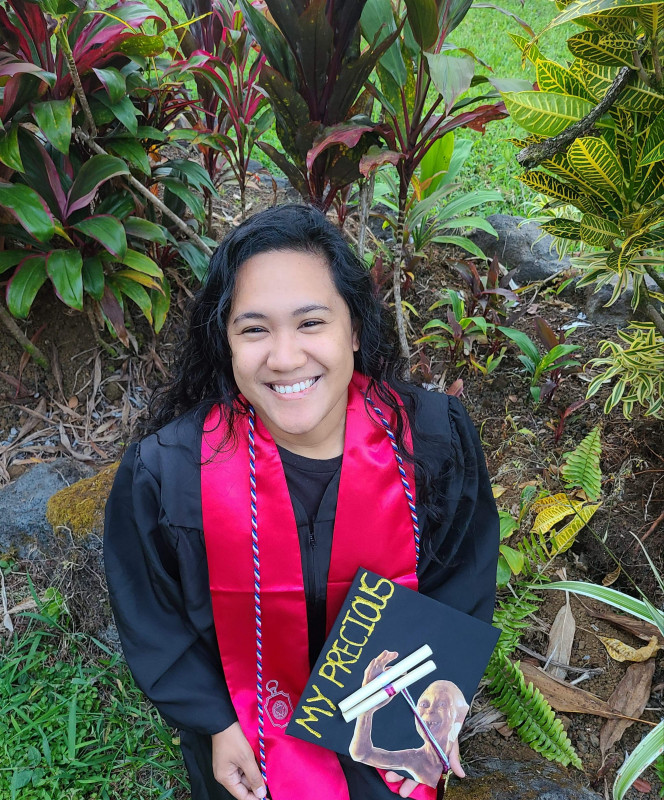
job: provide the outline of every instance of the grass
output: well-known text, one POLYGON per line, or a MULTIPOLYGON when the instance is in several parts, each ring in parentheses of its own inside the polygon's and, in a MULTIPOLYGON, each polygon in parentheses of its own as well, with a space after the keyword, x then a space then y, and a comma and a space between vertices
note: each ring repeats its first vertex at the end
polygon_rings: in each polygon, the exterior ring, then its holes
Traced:
POLYGON ((61 600, 55 593, 55 600, 35 614, 25 614, 14 619, 17 629, 10 638, 0 641, 0 797, 4 800, 53 800, 60 797, 69 800, 114 800, 121 797, 131 800, 175 800, 177 788, 186 786, 181 758, 170 728, 165 725, 137 688, 121 658, 92 637, 74 632, 61 600))
MULTIPOLYGON (((507 213, 524 215, 525 204, 533 199, 533 194, 513 178, 522 170, 515 159, 516 149, 507 140, 511 137, 522 136, 524 132, 509 119, 489 123, 484 136, 469 129, 460 129, 456 135, 460 138, 471 138, 475 143, 460 179, 461 189, 467 191, 474 189, 498 189, 504 194, 503 202, 485 206, 485 213, 507 213)), ((500 78, 522 78, 535 81, 534 69, 529 62, 526 68, 522 68, 520 52, 509 37, 509 33, 526 35, 520 25, 513 19, 492 9, 471 7, 461 25, 449 37, 457 46, 468 48, 492 68, 494 76, 500 78)), ((502 0, 499 5, 521 17, 538 33, 559 13, 551 0, 525 0, 523 8, 519 0, 502 0)), ((551 30, 540 42, 540 48, 546 56, 563 64, 570 57, 565 41, 571 33, 569 25, 551 30)), ((490 71, 478 65, 476 73, 489 75, 490 71)))

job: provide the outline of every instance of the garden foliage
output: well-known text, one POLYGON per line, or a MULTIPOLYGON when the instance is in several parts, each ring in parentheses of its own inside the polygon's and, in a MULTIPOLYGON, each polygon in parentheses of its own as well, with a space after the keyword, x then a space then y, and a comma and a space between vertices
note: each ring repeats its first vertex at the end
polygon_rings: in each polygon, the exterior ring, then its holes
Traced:
POLYGON ((573 123, 583 120, 628 70, 628 80, 611 106, 597 121, 595 127, 587 126, 567 148, 555 153, 519 178, 525 185, 548 198, 549 207, 565 209, 567 214, 546 221, 541 227, 558 238, 578 243, 584 250, 572 262, 584 270, 578 286, 611 287, 610 306, 628 289, 632 289, 632 305, 651 321, 629 333, 626 349, 605 342, 605 357, 594 364, 608 367, 593 383, 591 392, 597 391, 602 383, 619 378, 606 408, 607 412, 621 401, 627 417, 637 402, 646 408, 646 414, 659 415, 662 402, 661 388, 652 368, 662 356, 661 342, 664 331, 659 305, 664 299, 664 281, 660 270, 664 264, 664 207, 661 200, 664 189, 664 90, 660 50, 664 5, 638 1, 627 3, 617 0, 597 5, 582 3, 567 4, 549 27, 573 21, 581 30, 567 39, 572 60, 567 66, 547 59, 533 42, 514 37, 524 54, 536 67, 538 91, 505 92, 504 100, 512 118, 530 134, 514 143, 522 148, 559 134, 573 123))

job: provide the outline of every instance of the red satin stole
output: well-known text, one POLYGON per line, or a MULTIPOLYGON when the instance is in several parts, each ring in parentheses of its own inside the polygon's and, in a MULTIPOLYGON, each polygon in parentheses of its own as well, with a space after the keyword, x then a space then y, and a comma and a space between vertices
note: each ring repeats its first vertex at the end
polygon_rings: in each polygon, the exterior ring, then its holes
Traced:
MULTIPOLYGON (((347 786, 335 753, 283 733, 309 677, 308 634, 300 545, 292 506, 276 444, 258 417, 255 430, 257 515, 260 560, 263 662, 262 680, 267 778, 272 800, 347 800, 347 786)), ((230 452, 217 453, 225 431, 218 406, 206 418, 202 443, 201 489, 203 520, 214 620, 224 673, 241 727, 258 758, 258 721, 253 557, 252 552, 248 436, 248 417, 239 416, 235 431, 239 445, 230 452)), ((344 449, 327 591, 327 633, 337 615, 357 569, 362 566, 417 590, 413 525, 393 449, 381 423, 370 417, 364 405, 368 380, 355 372, 349 388, 344 449)), ((414 797, 435 798, 435 791, 421 786, 414 797)), ((387 408, 381 408, 393 430, 396 422, 387 408)), ((406 466, 411 492, 415 487, 412 471, 406 466)), ((395 793, 399 784, 388 784, 395 793)), ((409 432, 405 442, 412 447, 409 432)))

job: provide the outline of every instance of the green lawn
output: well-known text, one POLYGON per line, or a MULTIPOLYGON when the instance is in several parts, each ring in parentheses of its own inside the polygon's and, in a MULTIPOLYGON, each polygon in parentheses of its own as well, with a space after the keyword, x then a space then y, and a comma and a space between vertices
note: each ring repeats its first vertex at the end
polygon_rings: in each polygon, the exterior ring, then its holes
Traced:
MULTIPOLYGON (((524 201, 532 201, 533 194, 512 177, 521 170, 515 159, 516 149, 506 140, 511 137, 524 135, 522 131, 508 119, 488 124, 485 136, 466 128, 458 131, 457 136, 474 139, 474 146, 461 178, 462 187, 467 190, 485 188, 497 189, 503 193, 505 201, 484 209, 487 214, 498 212, 524 214, 524 201)), ((534 81, 534 69, 528 61, 526 70, 522 68, 520 52, 509 37, 509 33, 526 35, 520 25, 513 19, 492 9, 471 7, 466 17, 450 38, 456 45, 469 48, 483 61, 491 67, 495 76, 501 78, 523 78, 534 81)), ((552 0, 525 0, 524 6, 517 0, 505 0, 499 5, 523 18, 538 34, 558 12, 552 0)), ((546 56, 563 63, 569 55, 565 41, 571 35, 570 26, 562 26, 551 31, 538 44, 546 56)), ((477 74, 489 74, 487 70, 478 65, 477 74)))

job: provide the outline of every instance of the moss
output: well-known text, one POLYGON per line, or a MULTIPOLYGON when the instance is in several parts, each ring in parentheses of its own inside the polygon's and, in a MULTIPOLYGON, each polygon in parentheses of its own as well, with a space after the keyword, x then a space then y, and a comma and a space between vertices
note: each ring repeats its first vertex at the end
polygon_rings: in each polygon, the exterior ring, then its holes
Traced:
POLYGON ((58 527, 65 526, 76 536, 84 536, 95 530, 101 531, 105 504, 108 497, 119 462, 116 462, 103 469, 94 476, 78 481, 72 485, 61 490, 52 496, 47 503, 46 516, 49 523, 56 531, 58 527))

